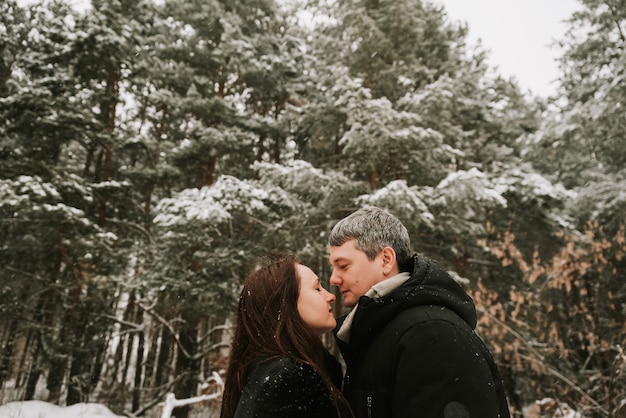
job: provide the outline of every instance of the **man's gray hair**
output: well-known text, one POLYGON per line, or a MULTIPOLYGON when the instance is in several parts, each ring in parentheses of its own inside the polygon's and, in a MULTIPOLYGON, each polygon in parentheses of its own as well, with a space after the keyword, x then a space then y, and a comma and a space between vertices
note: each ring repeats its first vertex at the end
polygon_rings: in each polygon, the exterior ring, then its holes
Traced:
POLYGON ((349 240, 356 239, 356 249, 364 252, 369 259, 373 260, 384 247, 391 247, 395 252, 399 264, 404 264, 411 258, 412 254, 409 235, 406 228, 399 219, 385 210, 372 206, 366 206, 353 213, 337 222, 331 231, 328 242, 330 246, 340 246, 349 240))

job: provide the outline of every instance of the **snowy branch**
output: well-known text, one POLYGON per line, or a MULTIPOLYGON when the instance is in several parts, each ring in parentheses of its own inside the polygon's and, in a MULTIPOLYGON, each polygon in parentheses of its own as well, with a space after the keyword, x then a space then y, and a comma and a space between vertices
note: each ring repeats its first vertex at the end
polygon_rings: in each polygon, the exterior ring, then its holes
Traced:
POLYGON ((185 399, 176 399, 174 393, 169 393, 166 395, 166 399, 163 405, 163 410, 161 418, 170 418, 174 408, 191 404, 196 403, 219 399, 222 393, 224 384, 222 379, 217 372, 213 372, 212 377, 209 381, 213 380, 218 386, 217 392, 211 394, 198 396, 196 397, 185 399))

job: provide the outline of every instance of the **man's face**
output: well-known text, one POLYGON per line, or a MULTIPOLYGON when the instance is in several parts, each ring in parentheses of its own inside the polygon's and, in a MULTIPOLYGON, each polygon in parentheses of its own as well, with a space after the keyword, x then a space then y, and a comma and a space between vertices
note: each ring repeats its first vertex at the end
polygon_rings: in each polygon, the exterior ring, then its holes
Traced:
POLYGON ((365 294, 370 288, 385 278, 383 271, 382 252, 377 255, 373 260, 369 260, 364 252, 357 249, 355 245, 356 240, 352 239, 339 246, 331 246, 329 260, 333 270, 330 279, 330 283, 338 287, 343 297, 345 306, 352 307, 358 303, 359 298, 365 294))

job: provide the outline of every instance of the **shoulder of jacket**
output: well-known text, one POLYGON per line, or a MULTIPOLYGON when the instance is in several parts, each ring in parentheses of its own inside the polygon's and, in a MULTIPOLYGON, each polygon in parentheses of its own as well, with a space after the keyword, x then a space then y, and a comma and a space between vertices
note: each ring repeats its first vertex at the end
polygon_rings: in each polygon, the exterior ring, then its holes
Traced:
POLYGON ((392 319, 387 326, 394 334, 399 335, 408 330, 418 325, 422 325, 430 323, 437 324, 435 323, 446 322, 458 327, 470 330, 469 325, 455 312, 451 309, 443 306, 431 305, 421 305, 408 308, 401 312, 392 319))
POLYGON ((302 362, 300 362, 288 357, 277 357, 265 361, 257 365, 251 374, 251 376, 256 380, 267 379, 271 379, 275 381, 283 381, 287 382, 296 379, 306 380, 311 379, 318 379, 319 376, 315 369, 310 365, 302 362))

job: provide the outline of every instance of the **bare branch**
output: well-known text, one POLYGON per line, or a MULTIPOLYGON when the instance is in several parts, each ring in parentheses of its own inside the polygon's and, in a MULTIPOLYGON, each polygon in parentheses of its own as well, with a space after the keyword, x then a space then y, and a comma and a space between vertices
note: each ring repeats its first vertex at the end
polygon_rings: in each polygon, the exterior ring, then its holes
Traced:
POLYGON ((479 312, 489 317, 509 331, 509 332, 527 347, 532 355, 526 355, 518 352, 518 355, 523 359, 539 365, 551 375, 556 377, 582 396, 597 408, 604 415, 608 417, 609 415, 609 411, 602 407, 597 401, 571 380, 549 365, 545 360, 544 356, 535 349, 529 341, 507 324, 489 313, 482 308, 479 312))
POLYGON ((488 312, 484 309, 477 309, 477 311, 487 316, 509 331, 513 335, 529 349, 529 351, 543 362, 546 360, 543 355, 535 349, 531 343, 509 325, 503 321, 488 312))
POLYGON ((145 330, 145 325, 131 322, 120 319, 112 315, 104 314, 100 316, 102 316, 127 327, 132 329, 126 330, 124 331, 125 333, 142 332, 145 330))
POLYGON ((163 405, 163 410, 161 418, 170 418, 174 408, 200 402, 219 399, 223 390, 223 381, 221 377, 218 373, 214 371, 212 377, 209 381, 213 380, 218 384, 218 388, 217 392, 211 394, 198 396, 185 399, 176 399, 174 393, 169 393, 166 395, 166 399, 163 405))
POLYGON ((536 359, 531 356, 527 356, 523 354, 518 353, 521 358, 539 365, 545 369, 552 376, 556 377, 578 393, 596 407, 603 415, 608 417, 610 415, 608 410, 603 407, 594 399, 587 393, 583 389, 578 386, 571 380, 543 361, 536 359))
POLYGON ((186 350, 181 342, 179 337, 177 333, 168 321, 153 310, 153 307, 149 307, 144 305, 140 303, 137 303, 139 307, 140 307, 146 312, 150 315, 157 319, 162 325, 168 329, 175 340, 177 345, 183 354, 188 358, 192 357, 190 353, 186 350))
POLYGON ((200 342, 204 341, 205 339, 209 337, 214 333, 218 331, 222 331, 231 329, 233 327, 230 325, 223 324, 225 325, 219 325, 214 327, 207 331, 204 335, 199 338, 200 342))

